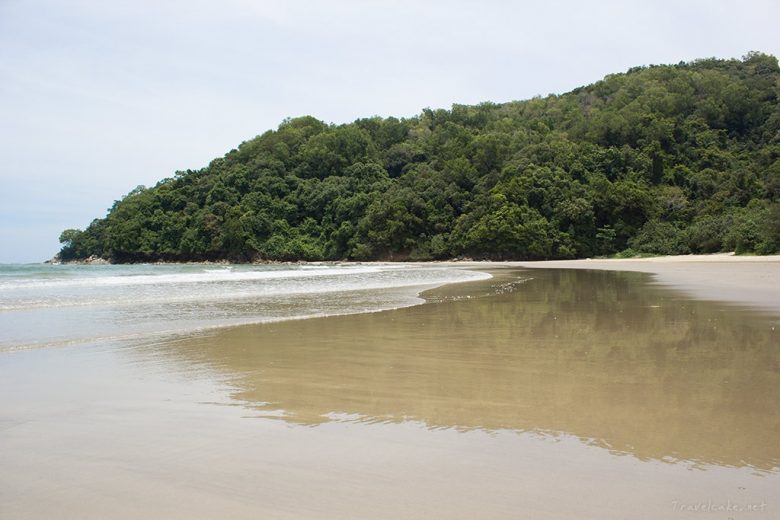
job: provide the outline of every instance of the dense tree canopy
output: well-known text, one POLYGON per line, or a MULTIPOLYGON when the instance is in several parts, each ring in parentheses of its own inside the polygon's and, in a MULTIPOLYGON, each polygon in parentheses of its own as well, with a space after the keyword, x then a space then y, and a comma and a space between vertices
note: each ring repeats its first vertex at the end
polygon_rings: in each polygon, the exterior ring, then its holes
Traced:
POLYGON ((64 230, 60 257, 65 260, 99 256, 116 262, 209 260, 436 259, 463 256, 497 259, 569 258, 602 255, 709 253, 726 250, 764 254, 780 250, 780 71, 776 57, 752 52, 740 60, 709 59, 669 66, 638 67, 566 94, 500 104, 455 105, 449 110, 426 109, 418 116, 406 119, 372 117, 341 125, 328 125, 310 116, 286 120, 277 128, 246 142, 201 170, 180 172, 151 188, 137 187, 84 230, 64 230))

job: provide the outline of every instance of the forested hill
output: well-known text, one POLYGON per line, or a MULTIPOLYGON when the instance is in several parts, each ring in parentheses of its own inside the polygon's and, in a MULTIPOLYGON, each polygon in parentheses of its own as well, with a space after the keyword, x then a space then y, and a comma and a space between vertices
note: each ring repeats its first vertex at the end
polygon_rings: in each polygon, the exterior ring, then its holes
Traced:
POLYGON ((437 259, 464 256, 495 259, 542 259, 642 253, 675 254, 732 250, 767 254, 780 250, 780 71, 776 57, 752 52, 741 60, 708 59, 668 66, 637 67, 566 94, 503 104, 455 105, 449 110, 425 110, 418 116, 406 119, 372 117, 341 125, 328 125, 310 116, 285 120, 277 129, 247 141, 201 170, 179 172, 150 188, 139 187, 114 204, 105 218, 95 220, 84 230, 63 231, 61 260, 80 259, 95 255, 117 262, 210 260, 437 259))

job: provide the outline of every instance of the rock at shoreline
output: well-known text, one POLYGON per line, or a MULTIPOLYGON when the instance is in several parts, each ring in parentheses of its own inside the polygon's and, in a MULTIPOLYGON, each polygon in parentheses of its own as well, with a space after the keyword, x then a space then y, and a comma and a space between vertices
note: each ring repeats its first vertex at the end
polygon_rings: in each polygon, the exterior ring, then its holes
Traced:
POLYGON ((72 264, 77 265, 109 265, 111 262, 103 258, 93 255, 85 259, 75 260, 62 260, 58 254, 51 259, 44 262, 45 264, 56 265, 72 264))

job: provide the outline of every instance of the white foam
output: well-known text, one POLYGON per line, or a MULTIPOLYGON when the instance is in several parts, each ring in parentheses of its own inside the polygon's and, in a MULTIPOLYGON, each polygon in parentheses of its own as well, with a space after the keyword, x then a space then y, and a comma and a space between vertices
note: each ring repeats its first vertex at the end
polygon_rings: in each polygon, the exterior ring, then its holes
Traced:
POLYGON ((98 267, 44 272, 45 280, 36 279, 40 273, 14 277, 15 288, 0 287, 0 350, 10 350, 27 345, 49 346, 159 334, 178 333, 241 324, 377 311, 421 303, 418 295, 422 290, 446 284, 490 278, 489 274, 448 267, 374 264, 341 266, 316 265, 281 268, 277 266, 206 269, 195 266, 137 266, 102 269, 98 267))
POLYGON ((207 269, 201 272, 145 275, 93 276, 56 279, 20 279, 0 282, 0 289, 6 290, 30 288, 62 287, 119 286, 203 283, 233 281, 266 280, 301 278, 320 276, 344 275, 379 272, 382 268, 366 266, 347 267, 336 269, 325 267, 312 267, 306 269, 280 270, 235 271, 231 269, 207 269))

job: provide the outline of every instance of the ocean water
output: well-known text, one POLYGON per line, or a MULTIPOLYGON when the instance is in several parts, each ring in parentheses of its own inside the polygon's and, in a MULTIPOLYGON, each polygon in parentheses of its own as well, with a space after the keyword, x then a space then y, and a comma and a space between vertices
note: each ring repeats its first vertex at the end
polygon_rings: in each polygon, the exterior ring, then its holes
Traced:
POLYGON ((344 264, 244 265, 50 265, 42 264, 0 265, 0 351, 71 345, 106 340, 127 340, 184 333, 233 325, 369 312, 414 305, 423 302, 418 296, 420 291, 441 285, 490 278, 489 274, 443 265, 351 263, 344 264))

